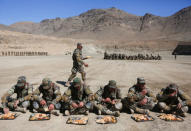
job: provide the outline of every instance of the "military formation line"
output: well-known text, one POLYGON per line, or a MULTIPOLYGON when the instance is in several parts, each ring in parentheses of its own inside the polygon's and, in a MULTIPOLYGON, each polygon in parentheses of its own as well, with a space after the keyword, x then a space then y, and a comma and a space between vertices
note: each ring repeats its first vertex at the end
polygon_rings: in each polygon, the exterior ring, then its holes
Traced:
POLYGON ((119 54, 115 53, 109 54, 106 52, 104 54, 104 59, 109 60, 162 60, 162 57, 158 54, 157 56, 151 55, 153 54, 148 55, 148 54, 145 55, 141 54, 133 55, 119 54))
POLYGON ((0 53, 0 56, 48 56, 48 52, 31 52, 33 51, 22 52, 8 51, 4 51, 0 53))

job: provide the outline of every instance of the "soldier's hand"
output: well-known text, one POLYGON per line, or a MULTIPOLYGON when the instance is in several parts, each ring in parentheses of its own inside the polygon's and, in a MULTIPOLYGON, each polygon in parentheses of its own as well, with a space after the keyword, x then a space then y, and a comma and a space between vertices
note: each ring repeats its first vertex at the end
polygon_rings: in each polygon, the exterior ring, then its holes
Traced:
POLYGON ((110 98, 106 98, 104 101, 104 102, 109 103, 111 103, 111 99, 110 98))
POLYGON ((48 108, 49 110, 50 111, 54 110, 54 105, 52 104, 50 104, 48 108))
POLYGON ((9 112, 9 108, 3 108, 3 110, 4 114, 8 114, 9 112))
POLYGON ((138 103, 141 105, 145 105, 147 102, 147 98, 145 98, 138 103))
POLYGON ((83 107, 84 106, 84 102, 80 102, 79 105, 79 107, 83 107))
POLYGON ((112 99, 111 104, 115 105, 113 104, 116 104, 116 102, 117 101, 113 100, 112 99))
POLYGON ((73 103, 71 104, 73 108, 78 108, 78 106, 75 102, 71 102, 73 103))
POLYGON ((179 104, 178 102, 177 109, 181 109, 182 106, 180 102, 179 104))
POLYGON ((88 67, 88 64, 84 63, 84 66, 87 67, 88 67))
POLYGON ((144 88, 141 92, 142 95, 146 95, 147 94, 147 90, 145 89, 144 88))
POLYGON ((89 101, 91 101, 95 100, 95 96, 94 95, 90 95, 88 98, 89 101))
POLYGON ((14 103, 14 108, 18 108, 17 107, 19 103, 19 100, 16 100, 14 103))
POLYGON ((42 106, 46 105, 46 101, 45 100, 41 100, 40 103, 42 106))

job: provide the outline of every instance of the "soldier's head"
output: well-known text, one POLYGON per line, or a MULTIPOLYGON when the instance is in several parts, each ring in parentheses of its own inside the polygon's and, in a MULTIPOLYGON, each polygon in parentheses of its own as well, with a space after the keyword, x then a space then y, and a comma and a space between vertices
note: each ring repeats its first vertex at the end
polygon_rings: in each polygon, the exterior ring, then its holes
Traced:
POLYGON ((77 77, 75 79, 74 77, 73 84, 74 88, 78 89, 78 91, 81 87, 81 79, 77 77))
POLYGON ((145 87, 145 83, 146 85, 145 80, 145 79, 141 77, 138 77, 137 80, 137 84, 140 89, 144 89, 145 87))
POLYGON ((26 77, 25 76, 22 76, 18 77, 18 78, 16 86, 21 87, 19 88, 23 88, 25 86, 26 82, 26 77))
POLYGON ((43 89, 47 90, 50 89, 51 80, 48 78, 44 78, 42 81, 42 83, 43 89))
POLYGON ((117 86, 116 85, 116 81, 114 80, 109 80, 108 87, 109 85, 109 90, 110 92, 114 92, 116 90, 117 86))
POLYGON ((178 86, 176 84, 172 83, 170 84, 166 87, 166 89, 167 93, 171 96, 175 96, 176 95, 178 90, 178 86))
POLYGON ((77 43, 77 47, 78 49, 82 49, 83 48, 82 43, 77 43))

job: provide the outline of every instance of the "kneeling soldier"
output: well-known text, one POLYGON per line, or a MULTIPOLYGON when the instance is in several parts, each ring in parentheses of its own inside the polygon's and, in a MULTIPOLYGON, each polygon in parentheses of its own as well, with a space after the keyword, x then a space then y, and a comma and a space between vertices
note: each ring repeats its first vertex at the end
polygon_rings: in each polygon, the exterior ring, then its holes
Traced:
POLYGON ((145 82, 144 78, 137 78, 137 84, 132 87, 129 89, 127 97, 126 96, 123 100, 123 103, 125 108, 130 109, 131 114, 132 113, 136 112, 142 114, 149 114, 149 110, 152 110, 154 108, 156 99, 152 92, 147 88, 145 86, 145 82))
POLYGON ((98 112, 99 115, 104 114, 118 116, 116 117, 120 116, 120 111, 122 108, 121 97, 121 93, 119 88, 117 87, 116 82, 117 81, 111 80, 110 80, 108 84, 106 86, 102 87, 96 92, 95 97, 96 100, 94 104, 95 108, 97 108, 98 112))
POLYGON ((22 112, 25 113, 26 113, 26 109, 30 106, 30 101, 32 94, 33 88, 31 84, 30 86, 30 84, 26 82, 26 78, 25 76, 22 76, 18 77, 18 79, 17 84, 12 87, 9 91, 5 93, 1 99, 2 101, 3 110, 5 114, 9 112, 9 110, 22 112), (17 96, 17 98, 15 99, 11 96, 14 94, 18 95, 17 96))
POLYGON ((40 112, 44 112, 51 113, 57 116, 59 115, 55 109, 58 110, 61 108, 61 104, 59 103, 61 96, 60 88, 48 78, 44 78, 42 81, 42 84, 34 91, 33 96, 34 101, 33 102, 33 107, 36 111, 40 112), (42 94, 42 97, 39 96, 42 94))
POLYGON ((158 108, 159 108, 161 112, 172 113, 185 117, 186 115, 187 110, 188 112, 188 106, 190 106, 191 104, 189 96, 187 95, 181 90, 179 88, 176 84, 171 84, 165 88, 164 87, 158 95, 157 93, 158 104, 158 108))
POLYGON ((62 97, 62 99, 64 102, 65 115, 82 114, 88 115, 89 114, 89 110, 93 108, 93 104, 92 104, 91 100, 93 100, 93 94, 89 87, 81 82, 80 78, 76 77, 73 81, 72 85, 65 91, 62 97))

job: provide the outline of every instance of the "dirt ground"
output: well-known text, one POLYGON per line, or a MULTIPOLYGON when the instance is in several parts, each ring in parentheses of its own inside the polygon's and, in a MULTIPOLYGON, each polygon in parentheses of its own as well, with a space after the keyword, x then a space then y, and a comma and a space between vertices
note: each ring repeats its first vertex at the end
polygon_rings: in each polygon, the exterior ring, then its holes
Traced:
MULTIPOLYGON (((146 79, 147 85, 150 88, 156 93, 162 88, 166 86, 172 82, 176 83, 185 91, 191 96, 191 91, 190 87, 191 81, 191 57, 187 56, 181 56, 175 61, 172 56, 167 56, 164 60, 158 61, 141 61, 107 60, 103 60, 102 55, 93 55, 93 58, 85 61, 90 65, 86 68, 87 76, 87 82, 91 87, 94 92, 102 85, 108 84, 108 80, 113 79, 117 81, 120 88, 121 88, 123 97, 127 94, 129 87, 136 83, 136 77, 143 77, 146 79)), ((158 113, 152 113, 152 115, 156 120, 152 122, 148 122, 138 123, 132 120, 130 114, 122 113, 118 120, 118 124, 104 125, 100 125, 95 123, 96 114, 90 113, 89 117, 89 121, 87 125, 80 126, 76 125, 69 125, 65 124, 68 117, 60 115, 60 117, 52 116, 51 120, 47 121, 38 122, 32 122, 28 121, 30 115, 30 111, 25 114, 22 114, 14 120, 10 121, 0 121, 0 131, 33 131, 38 130, 45 131, 76 130, 88 130, 96 131, 100 130, 119 131, 128 131, 126 130, 137 131, 141 130, 150 131, 156 131, 160 130, 167 131, 176 131, 180 130, 185 131, 190 131, 191 125, 191 113, 186 117, 184 122, 167 122, 160 120, 157 116, 158 113)), ((68 78, 72 65, 71 55, 59 55, 57 56, 49 56, 39 57, 41 56, 29 57, 0 57, 0 97, 14 84, 16 83, 17 77, 21 75, 25 75, 30 83, 35 83, 40 84, 41 80, 45 77, 49 77, 61 87, 62 94, 67 88, 62 85, 68 78)), ((38 85, 33 86, 36 88, 38 85)))

